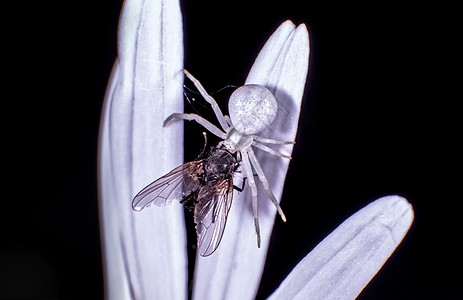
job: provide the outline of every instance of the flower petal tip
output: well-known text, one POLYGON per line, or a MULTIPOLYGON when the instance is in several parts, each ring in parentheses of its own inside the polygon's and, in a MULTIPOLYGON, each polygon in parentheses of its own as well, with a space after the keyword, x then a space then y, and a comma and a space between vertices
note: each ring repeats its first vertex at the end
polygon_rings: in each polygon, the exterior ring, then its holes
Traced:
POLYGON ((386 196, 379 199, 372 203, 371 205, 378 205, 378 209, 383 211, 377 221, 388 230, 389 230, 395 243, 399 244, 409 229, 414 219, 414 213, 412 205, 408 202, 406 198, 400 196, 394 195, 392 196, 386 196))
POLYGON ((414 217, 412 206, 405 198, 398 196, 387 196, 378 199, 365 207, 346 220, 308 254, 293 270, 269 299, 354 299, 376 274, 401 242, 411 225, 414 217))

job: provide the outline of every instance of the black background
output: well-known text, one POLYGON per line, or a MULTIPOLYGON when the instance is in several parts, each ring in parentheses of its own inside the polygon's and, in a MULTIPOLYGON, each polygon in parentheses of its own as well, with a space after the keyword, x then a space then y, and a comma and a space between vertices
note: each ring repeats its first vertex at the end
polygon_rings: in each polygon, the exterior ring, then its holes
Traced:
MULTIPOLYGON (((399 1, 367 3, 294 1, 183 1, 185 65, 212 93, 227 85, 241 85, 261 47, 281 22, 290 19, 296 24, 305 23, 309 29, 311 47, 309 71, 297 138, 281 204, 289 222, 276 221, 263 277, 257 298, 262 300, 270 294, 301 259, 344 220, 370 202, 382 196, 396 194, 406 197, 414 207, 415 221, 401 245, 361 294, 359 299, 419 299, 428 298, 453 299, 457 297, 459 239, 455 238, 461 194, 455 193, 458 183, 454 148, 458 135, 452 133, 456 125, 457 97, 449 94, 452 61, 448 59, 450 47, 445 34, 449 28, 444 21, 452 9, 399 1)), ((56 169, 44 169, 54 173, 55 194, 14 216, 17 225, 6 228, 2 241, 2 299, 103 299, 103 283, 99 233, 96 170, 98 127, 105 89, 116 54, 117 26, 122 1, 98 1, 98 3, 74 2, 56 10, 59 21, 54 24, 54 30, 63 29, 62 36, 56 38, 62 50, 52 61, 64 67, 64 73, 54 74, 63 89, 54 109, 66 118, 59 118, 52 131, 56 169)), ((185 159, 194 158, 202 147, 201 129, 188 123, 185 132, 185 159)), ((225 109, 228 90, 215 96, 225 109)), ((191 105, 186 103, 186 110, 192 110, 191 105)))

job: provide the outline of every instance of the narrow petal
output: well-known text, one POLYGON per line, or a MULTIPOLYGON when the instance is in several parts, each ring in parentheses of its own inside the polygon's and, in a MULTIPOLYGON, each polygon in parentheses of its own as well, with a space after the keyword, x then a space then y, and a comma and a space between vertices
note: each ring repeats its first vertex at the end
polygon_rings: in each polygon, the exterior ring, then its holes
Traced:
POLYGON ((355 299, 362 290, 375 275, 400 243, 410 227, 414 217, 412 208, 406 199, 396 196, 388 196, 379 199, 368 205, 345 221, 326 238, 298 264, 269 299, 273 300, 280 299, 355 299))
POLYGON ((178 1, 136 0, 127 0, 124 4, 119 27, 118 57, 113 70, 106 95, 100 131, 99 167, 100 212, 107 299, 185 299, 187 295, 186 242, 182 207, 179 203, 163 208, 153 207, 137 213, 132 210, 131 203, 135 194, 146 185, 183 162, 183 126, 179 123, 163 128, 163 121, 169 114, 183 110, 183 43, 181 14, 178 1))
MULTIPOLYGON (((251 206, 251 196, 249 186, 241 193, 235 192, 233 201, 222 242, 217 251, 207 258, 199 257, 196 263, 194 299, 253 299, 257 291, 264 265, 269 241, 275 219, 276 210, 258 180, 259 194, 259 216, 262 240, 261 249, 257 245, 251 206)), ((270 127, 259 135, 263 137, 288 141, 294 141, 296 134, 301 104, 308 68, 309 43, 307 30, 304 24, 296 28, 292 22, 286 20, 275 32, 267 42, 257 58, 245 83, 264 85, 272 91, 278 100, 279 108, 276 119, 270 127)), ((271 155, 266 152, 256 150, 257 157, 266 175, 272 190, 278 200, 281 196, 288 166, 290 160, 271 155)), ((286 154, 291 154, 292 145, 277 147, 273 148, 286 154)))

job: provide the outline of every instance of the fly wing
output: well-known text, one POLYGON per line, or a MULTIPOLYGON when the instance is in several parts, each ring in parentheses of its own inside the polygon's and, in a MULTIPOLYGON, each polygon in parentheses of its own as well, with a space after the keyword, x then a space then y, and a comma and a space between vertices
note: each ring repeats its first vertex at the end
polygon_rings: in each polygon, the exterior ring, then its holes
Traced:
POLYGON ((224 231, 229 210, 230 209, 233 197, 233 180, 229 179, 211 187, 206 185, 206 186, 201 187, 198 197, 198 202, 195 207, 195 219, 198 242, 198 249, 201 256, 209 256, 215 251, 220 243, 224 231))
POLYGON ((174 199, 179 200, 196 190, 200 186, 200 182, 198 176, 203 172, 202 161, 193 161, 184 164, 174 169, 167 174, 153 182, 140 191, 133 199, 132 206, 135 211, 140 211, 153 203, 158 206, 169 205, 174 199))

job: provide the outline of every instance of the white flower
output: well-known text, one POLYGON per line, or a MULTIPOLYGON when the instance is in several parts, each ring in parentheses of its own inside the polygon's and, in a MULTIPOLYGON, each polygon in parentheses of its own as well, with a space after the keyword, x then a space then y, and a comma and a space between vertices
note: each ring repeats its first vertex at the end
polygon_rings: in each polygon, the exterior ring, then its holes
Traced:
POLYGON ((119 27, 119 41, 118 54, 107 90, 100 132, 99 167, 100 193, 100 210, 105 272, 106 298, 111 299, 186 299, 187 272, 186 243, 183 209, 179 203, 160 209, 148 209, 142 213, 135 213, 131 207, 131 199, 144 185, 183 162, 183 125, 179 123, 163 128, 162 123, 171 112, 183 110, 183 56, 182 21, 178 4, 174 1, 127 1, 124 5, 119 27))
MULTIPOLYGON (((181 122, 174 122, 163 128, 163 120, 172 113, 183 111, 183 43, 181 14, 178 1, 126 0, 120 22, 118 55, 108 87, 101 124, 99 158, 100 208, 105 271, 106 297, 112 299, 186 299, 188 294, 186 241, 182 207, 178 202, 162 208, 152 207, 138 214, 131 209, 132 198, 144 186, 183 163, 183 134, 181 122)), ((377 272, 403 238, 413 219, 412 209, 406 200, 396 195, 377 200, 348 219, 303 259, 270 298, 275 299, 353 299, 377 272)), ((197 257, 193 291, 193 299, 253 299, 258 289, 275 216, 275 208, 263 191, 259 191, 259 215, 261 226, 262 246, 257 248, 248 187, 243 193, 235 193, 226 228, 221 244, 215 253, 208 257, 197 257)), ((301 103, 308 67, 309 43, 307 30, 304 25, 296 27, 287 20, 275 32, 259 54, 246 80, 246 84, 254 83, 268 87, 278 99, 279 110, 275 122, 261 136, 284 140, 295 140, 301 103)), ((266 153, 257 153, 258 158, 277 198, 281 197, 289 161, 271 156, 266 153)), ((283 153, 291 153, 293 145, 280 148, 283 153)))

